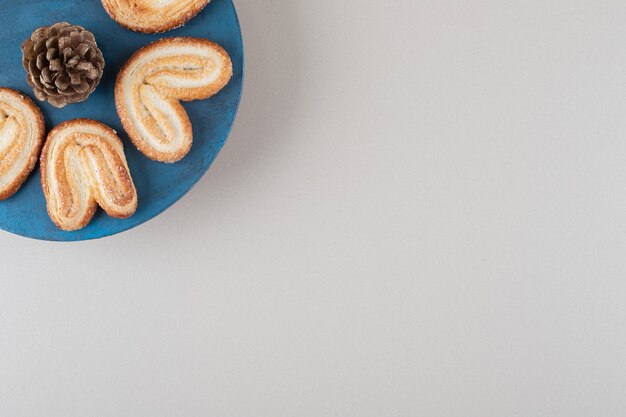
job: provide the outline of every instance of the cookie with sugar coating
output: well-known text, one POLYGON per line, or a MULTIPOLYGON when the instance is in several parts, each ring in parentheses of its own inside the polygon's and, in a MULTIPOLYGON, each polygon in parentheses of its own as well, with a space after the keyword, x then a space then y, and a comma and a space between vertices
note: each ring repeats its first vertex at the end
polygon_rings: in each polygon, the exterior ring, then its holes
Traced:
POLYGON ((118 114, 125 130, 137 148, 144 154, 154 160, 168 163, 179 161, 190 151, 193 139, 191 122, 180 101, 189 101, 206 99, 216 94, 227 85, 233 74, 232 62, 227 52, 219 45, 206 39, 186 37, 161 39, 137 51, 125 64, 118 75, 115 87, 115 101, 118 114))
POLYGON ((36 165, 45 135, 45 123, 41 110, 30 98, 15 90, 7 88, 0 88, 0 200, 6 199, 14 195, 20 188, 36 165))
POLYGON ((62 230, 71 231, 82 229, 90 222, 99 206, 111 217, 126 218, 134 214, 137 208, 137 194, 125 156, 122 142, 114 130, 102 123, 91 119, 77 119, 62 123, 49 133, 41 155, 41 180, 49 215, 52 221, 62 230))
POLYGON ((210 0, 102 0, 102 4, 109 15, 119 24, 128 29, 139 32, 148 33, 158 33, 165 32, 183 25, 194 17, 208 4, 210 0))

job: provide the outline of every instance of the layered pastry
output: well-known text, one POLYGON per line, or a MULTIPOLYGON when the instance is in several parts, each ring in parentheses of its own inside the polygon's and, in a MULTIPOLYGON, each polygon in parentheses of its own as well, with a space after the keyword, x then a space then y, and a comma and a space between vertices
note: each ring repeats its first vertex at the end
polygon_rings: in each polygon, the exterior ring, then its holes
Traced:
POLYGON ((39 108, 29 98, 17 91, 5 88, 0 88, 0 200, 6 199, 15 194, 35 167, 45 135, 45 124, 43 116, 39 108))
POLYGON ((167 31, 183 25, 193 18, 208 4, 210 0, 102 0, 103 5, 108 14, 118 23, 128 29, 135 31, 146 33, 158 33, 167 31))
POLYGON ((137 210, 137 194, 125 156, 122 142, 113 129, 99 122, 88 119, 77 119, 63 123, 55 128, 49 133, 41 155, 41 180, 50 218, 60 229, 68 231, 78 230, 86 226, 95 214, 98 204, 110 216, 118 218, 128 218, 137 210))
POLYGON ((133 142, 142 153, 154 160, 164 162, 175 162, 180 160, 190 151, 193 139, 191 122, 180 101, 188 101, 206 99, 219 92, 229 81, 233 73, 231 59, 225 50, 217 44, 206 39, 178 37, 162 39, 146 46, 135 53, 123 67, 118 75, 115 87, 115 100, 117 110, 124 128, 133 142))

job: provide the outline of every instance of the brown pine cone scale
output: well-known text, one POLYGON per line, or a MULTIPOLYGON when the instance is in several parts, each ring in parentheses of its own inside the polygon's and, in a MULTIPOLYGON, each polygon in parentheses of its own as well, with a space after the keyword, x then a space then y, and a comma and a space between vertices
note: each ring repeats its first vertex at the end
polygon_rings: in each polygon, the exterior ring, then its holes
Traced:
POLYGON ((58 23, 51 26, 43 27, 36 30, 29 39, 22 44, 23 60, 24 67, 27 72, 27 82, 33 88, 35 96, 42 101, 46 100, 55 107, 63 107, 68 104, 84 101, 97 87, 102 76, 105 63, 101 52, 92 33, 80 26, 63 23, 58 23))

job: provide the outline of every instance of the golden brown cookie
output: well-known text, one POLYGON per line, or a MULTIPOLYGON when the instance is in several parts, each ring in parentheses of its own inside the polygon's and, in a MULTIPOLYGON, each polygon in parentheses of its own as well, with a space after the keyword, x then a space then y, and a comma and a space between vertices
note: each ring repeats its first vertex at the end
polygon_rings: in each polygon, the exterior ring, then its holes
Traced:
POLYGON ((129 218, 137 209, 137 193, 126 160, 122 143, 114 130, 100 122, 88 119, 77 119, 63 123, 55 128, 49 133, 41 155, 41 180, 50 218, 62 230, 71 231, 81 229, 89 223, 95 213, 98 205, 110 216, 118 218, 129 218))
POLYGON ((161 39, 139 50, 128 60, 118 75, 115 87, 115 99, 117 111, 126 132, 140 151, 153 160, 164 162, 175 162, 183 158, 190 150, 192 143, 192 126, 187 114, 179 101, 189 101, 209 98, 220 91, 229 81, 232 75, 232 64, 229 56, 223 48, 215 43, 205 39, 180 37, 161 39))
POLYGON ((128 29, 139 32, 148 33, 158 33, 167 31, 183 25, 193 18, 208 4, 210 0, 102 0, 102 4, 109 15, 118 23, 128 29))
POLYGON ((18 91, 6 88, 0 88, 0 200, 6 199, 15 194, 35 167, 45 135, 45 124, 43 116, 40 110, 33 101, 18 91))

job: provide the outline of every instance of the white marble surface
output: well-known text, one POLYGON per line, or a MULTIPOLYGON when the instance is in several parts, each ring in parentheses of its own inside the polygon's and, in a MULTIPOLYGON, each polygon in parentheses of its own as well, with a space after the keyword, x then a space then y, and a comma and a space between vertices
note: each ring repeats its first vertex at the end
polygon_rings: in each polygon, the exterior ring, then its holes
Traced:
POLYGON ((10 417, 207 417, 313 417, 622 416, 626 407, 626 256, 626 3, 610 0, 420 0, 372 1, 238 0, 247 53, 247 81, 242 108, 230 140, 207 176, 178 204, 154 220, 125 234, 99 241, 74 244, 43 243, 0 233, 0 415, 10 417))

